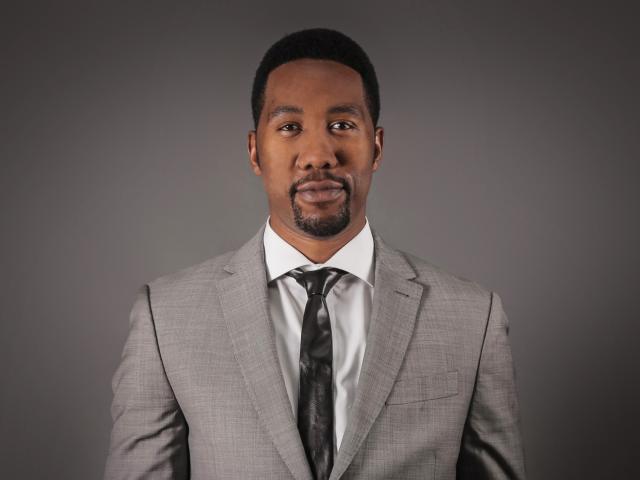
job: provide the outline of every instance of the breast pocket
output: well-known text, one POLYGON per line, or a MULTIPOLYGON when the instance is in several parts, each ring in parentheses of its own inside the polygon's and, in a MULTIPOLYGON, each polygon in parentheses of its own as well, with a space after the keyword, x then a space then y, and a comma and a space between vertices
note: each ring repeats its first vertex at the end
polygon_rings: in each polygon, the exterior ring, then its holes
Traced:
POLYGON ((400 380, 396 382, 386 402, 387 405, 397 405, 428 401, 457 395, 458 391, 458 370, 453 371, 443 372, 400 380))

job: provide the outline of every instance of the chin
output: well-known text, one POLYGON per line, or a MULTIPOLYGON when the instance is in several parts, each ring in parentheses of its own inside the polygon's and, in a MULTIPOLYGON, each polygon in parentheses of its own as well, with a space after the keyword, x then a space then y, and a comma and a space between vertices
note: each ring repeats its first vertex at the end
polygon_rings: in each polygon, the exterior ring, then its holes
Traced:
POLYGON ((344 204, 337 213, 324 213, 306 214, 294 204, 293 215, 295 225, 302 231, 310 235, 317 237, 328 237, 336 235, 343 231, 350 224, 350 209, 344 204))

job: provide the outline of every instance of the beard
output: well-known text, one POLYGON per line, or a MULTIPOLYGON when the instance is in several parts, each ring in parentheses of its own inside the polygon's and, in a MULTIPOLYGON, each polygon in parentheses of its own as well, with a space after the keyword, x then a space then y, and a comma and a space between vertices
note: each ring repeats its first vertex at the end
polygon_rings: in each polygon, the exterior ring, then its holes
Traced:
POLYGON ((340 209, 337 213, 325 218, 320 218, 315 215, 304 215, 302 211, 293 199, 292 206, 295 224, 302 231, 316 237, 326 237, 338 234, 348 226, 350 222, 350 204, 349 200, 350 196, 347 194, 345 200, 340 207, 340 209))
POLYGON ((327 237, 335 235, 344 230, 349 224, 351 219, 350 204, 350 187, 348 183, 342 179, 329 175, 325 175, 326 178, 342 183, 346 194, 345 199, 341 205, 338 212, 327 217, 321 217, 317 215, 305 215, 300 207, 295 201, 295 186, 291 187, 290 195, 295 225, 302 231, 310 235, 317 237, 327 237))

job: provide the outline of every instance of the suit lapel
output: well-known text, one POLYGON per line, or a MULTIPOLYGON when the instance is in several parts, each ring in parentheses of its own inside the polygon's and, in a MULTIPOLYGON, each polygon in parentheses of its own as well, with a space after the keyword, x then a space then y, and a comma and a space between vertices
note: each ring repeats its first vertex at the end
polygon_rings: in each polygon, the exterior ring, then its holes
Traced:
POLYGON ((417 275, 401 253, 386 245, 372 228, 375 245, 375 280, 372 314, 365 353, 354 402, 341 446, 334 465, 330 480, 337 480, 345 472, 379 414, 391 390, 402 363, 407 347, 412 336, 416 318, 423 292, 423 286, 410 280, 417 275))
MULTIPOLYGON (((264 224, 256 235, 233 255, 225 268, 231 275, 217 282, 220 301, 235 353, 252 401, 261 420, 294 478, 310 480, 312 476, 291 408, 278 359, 273 326, 268 311, 268 298, 263 245, 264 224)), ((423 286, 410 280, 416 277, 414 270, 401 253, 384 243, 380 236, 372 229, 375 247, 375 284, 372 313, 364 358, 355 398, 350 417, 330 479, 337 480, 345 472, 379 414, 399 372, 407 347, 412 336, 417 314, 423 293, 423 286)))
POLYGON ((222 308, 237 360, 240 366, 251 399, 259 416, 282 458, 295 478, 301 480, 311 479, 311 474, 289 401, 277 354, 274 330, 268 311, 267 277, 265 268, 263 242, 264 225, 255 236, 234 254, 224 269, 232 275, 217 282, 222 308))

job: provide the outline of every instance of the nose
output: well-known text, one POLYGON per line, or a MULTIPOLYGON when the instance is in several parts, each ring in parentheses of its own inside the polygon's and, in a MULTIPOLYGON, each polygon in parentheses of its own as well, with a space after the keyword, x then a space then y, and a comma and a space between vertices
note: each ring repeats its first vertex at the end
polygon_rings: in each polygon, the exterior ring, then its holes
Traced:
POLYGON ((296 161, 298 168, 305 170, 309 168, 322 169, 327 169, 334 168, 338 163, 335 148, 332 141, 328 134, 307 131, 305 136, 301 141, 299 145, 300 149, 296 161))

